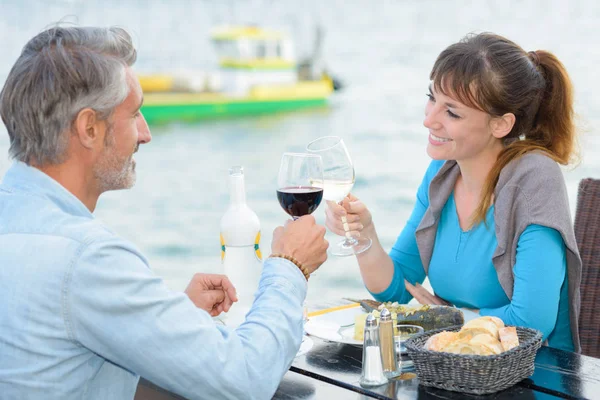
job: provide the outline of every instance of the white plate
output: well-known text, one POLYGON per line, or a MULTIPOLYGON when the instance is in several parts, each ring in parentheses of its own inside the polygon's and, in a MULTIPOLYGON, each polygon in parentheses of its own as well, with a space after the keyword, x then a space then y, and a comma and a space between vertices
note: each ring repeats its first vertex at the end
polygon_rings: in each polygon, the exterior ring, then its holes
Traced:
MULTIPOLYGON (((333 342, 356 345, 363 346, 362 341, 354 340, 354 319, 357 314, 365 313, 361 306, 344 309, 335 311, 309 318, 305 325, 305 332, 309 335, 333 342)), ((466 323, 475 318, 479 317, 479 314, 469 310, 461 308, 466 323)))
POLYGON ((302 339, 301 345, 296 355, 296 357, 300 356, 305 354, 312 349, 314 343, 312 339, 305 335, 304 335, 302 339))
POLYGON ((307 334, 313 336, 326 340, 341 343, 358 345, 362 346, 363 342, 353 339, 354 331, 354 320, 356 315, 366 313, 358 304, 356 307, 343 309, 335 311, 309 318, 305 325, 305 330, 307 334))

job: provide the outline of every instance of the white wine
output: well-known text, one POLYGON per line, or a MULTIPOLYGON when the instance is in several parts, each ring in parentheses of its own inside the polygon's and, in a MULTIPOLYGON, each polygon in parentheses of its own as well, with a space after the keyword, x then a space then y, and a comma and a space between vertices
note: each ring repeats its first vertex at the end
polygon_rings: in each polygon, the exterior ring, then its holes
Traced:
MULTIPOLYGON (((339 204, 350 192, 355 182, 355 173, 353 164, 348 151, 342 139, 337 136, 326 136, 314 140, 307 145, 306 149, 311 153, 320 155, 323 163, 323 176, 324 180, 323 187, 324 191, 323 198, 329 201, 334 201, 339 204)), ((371 247, 372 241, 369 237, 363 237, 356 239, 349 237, 348 226, 345 224, 347 238, 329 247, 329 253, 338 256, 350 256, 364 252, 371 247)), ((315 181, 312 186, 318 186, 315 181)), ((343 218, 341 222, 346 222, 343 218)))
POLYGON ((350 181, 332 180, 325 179, 322 184, 315 182, 313 185, 316 187, 322 187, 324 191, 323 196, 325 200, 335 201, 337 203, 341 202, 347 195, 351 190, 354 184, 354 181, 350 181))

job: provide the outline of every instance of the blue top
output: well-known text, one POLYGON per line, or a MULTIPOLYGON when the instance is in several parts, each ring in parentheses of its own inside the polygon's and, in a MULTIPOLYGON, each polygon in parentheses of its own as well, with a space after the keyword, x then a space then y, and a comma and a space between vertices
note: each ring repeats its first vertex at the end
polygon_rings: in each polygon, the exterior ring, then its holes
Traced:
MULTIPOLYGON (((487 225, 481 222, 465 233, 460 227, 453 194, 451 194, 440 215, 435 244, 429 269, 429 277, 431 285, 437 295, 458 307, 475 308, 480 309, 480 314, 500 317, 508 325, 526 326, 540 330, 552 347, 573 351, 568 305, 568 288, 566 270, 566 254, 565 245, 559 232, 551 228, 538 225, 529 225, 518 239, 516 261, 514 268, 514 291, 512 301, 508 299, 498 280, 492 259, 497 243, 494 227, 494 206, 489 208, 486 218, 487 225)), ((395 269, 391 284, 384 292, 372 295, 379 301, 395 301, 406 303, 413 298, 405 289, 404 278, 412 283, 425 281, 425 273, 416 243, 415 232, 429 204, 428 188, 431 181, 443 164, 443 161, 432 161, 417 192, 417 201, 409 220, 397 240, 390 253, 395 269)))
POLYGON ((0 397, 14 399, 133 399, 140 375, 161 386, 190 399, 205 398, 270 398, 290 365, 300 345, 303 332, 303 303, 307 288, 305 277, 290 261, 279 259, 266 259, 254 305, 243 324, 235 330, 215 323, 208 313, 196 307, 184 293, 171 291, 149 268, 147 261, 137 248, 102 225, 77 198, 41 171, 18 162, 7 171, 0 189, 0 349, 0 397))

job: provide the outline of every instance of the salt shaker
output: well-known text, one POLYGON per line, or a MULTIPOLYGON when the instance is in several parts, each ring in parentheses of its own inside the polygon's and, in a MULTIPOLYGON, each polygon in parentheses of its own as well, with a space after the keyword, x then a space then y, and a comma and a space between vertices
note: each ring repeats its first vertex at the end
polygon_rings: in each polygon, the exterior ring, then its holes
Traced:
POLYGON ((388 381, 383 372, 382 365, 382 361, 379 343, 378 327, 376 318, 371 313, 366 317, 364 332, 363 351, 361 376, 359 382, 360 385, 366 387, 371 387, 383 385, 388 381))
POLYGON ((384 374, 389 379, 399 376, 402 372, 397 360, 393 324, 391 314, 388 309, 383 308, 380 315, 379 328, 378 326, 382 361, 384 374))

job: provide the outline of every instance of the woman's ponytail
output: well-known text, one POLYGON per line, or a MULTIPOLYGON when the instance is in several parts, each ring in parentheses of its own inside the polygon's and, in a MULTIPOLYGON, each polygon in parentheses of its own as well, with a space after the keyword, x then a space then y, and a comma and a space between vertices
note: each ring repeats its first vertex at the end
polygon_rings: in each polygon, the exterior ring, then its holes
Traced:
POLYGON ((531 129, 525 134, 525 138, 545 148, 557 162, 566 165, 571 161, 574 151, 576 142, 575 137, 574 112, 573 107, 573 90, 571 82, 566 70, 561 62, 550 52, 539 50, 530 54, 535 54, 534 60, 539 60, 538 69, 543 76, 546 84, 540 98, 538 111, 535 115, 531 129))

